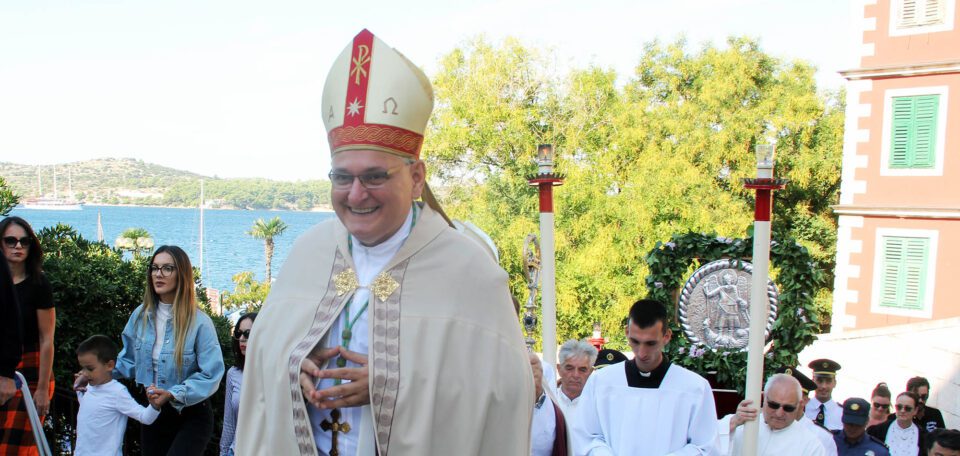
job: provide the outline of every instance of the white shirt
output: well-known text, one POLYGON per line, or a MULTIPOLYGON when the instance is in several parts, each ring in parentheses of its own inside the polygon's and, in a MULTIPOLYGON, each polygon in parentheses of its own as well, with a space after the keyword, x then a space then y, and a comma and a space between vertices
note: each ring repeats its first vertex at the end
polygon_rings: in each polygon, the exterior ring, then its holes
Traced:
POLYGON ((919 443, 919 429, 916 424, 911 423, 910 427, 904 429, 895 421, 889 425, 885 441, 890 451, 890 456, 914 456, 918 453, 919 443))
POLYGON ((554 395, 557 399, 557 404, 561 409, 565 417, 572 417, 575 415, 581 395, 571 400, 562 390, 562 386, 558 385, 554 389, 554 395))
POLYGON ((155 365, 158 363, 164 340, 166 326, 172 314, 172 304, 167 304, 160 301, 157 308, 157 314, 155 320, 155 342, 153 348, 152 357, 155 365))
POLYGON ((544 400, 540 406, 534 405, 533 417, 531 427, 531 439, 532 445, 531 452, 531 456, 551 456, 556 436, 556 417, 553 403, 548 394, 544 393, 544 400))
POLYGON ((130 395, 125 386, 115 380, 100 385, 88 385, 85 393, 77 392, 80 405, 77 417, 77 440, 74 454, 78 456, 96 455, 111 456, 121 456, 123 440, 128 416, 146 425, 152 424, 161 412, 150 406, 141 406, 130 395))
MULTIPOLYGON (((358 318, 351 329, 352 336, 346 348, 356 353, 365 354, 369 353, 367 310, 357 314, 370 297, 369 285, 397 253, 412 229, 414 211, 410 210, 404 225, 392 237, 377 245, 368 247, 353 239, 352 244, 352 255, 360 287, 355 292, 350 304, 350 319, 358 318)), ((362 407, 349 407, 340 409, 340 422, 350 423, 350 432, 338 434, 338 451, 341 456, 351 456, 356 453, 359 440, 362 407)), ((326 455, 332 445, 332 432, 322 430, 321 424, 324 420, 331 421, 330 410, 320 410, 308 404, 308 410, 316 444, 320 455, 326 455)), ((342 343, 341 335, 347 315, 344 310, 331 327, 326 340, 327 347, 331 347, 342 343)), ((335 386, 334 379, 322 379, 316 386, 318 390, 335 386)), ((336 368, 335 359, 331 359, 326 368, 336 368)), ((348 361, 345 367, 360 367, 355 363, 348 361)))
POLYGON ((574 454, 596 456, 631 455, 693 455, 716 454, 717 422, 712 389, 704 378, 678 365, 670 365, 659 388, 634 388, 627 384, 624 362, 602 368, 591 374, 581 395, 575 418, 569 426, 573 437, 574 454))
POLYGON ((826 451, 818 439, 802 424, 795 422, 783 429, 773 430, 763 421, 762 416, 758 416, 759 424, 759 432, 757 442, 757 455, 745 455, 743 449, 743 437, 745 426, 737 427, 733 440, 731 455, 736 456, 826 456, 826 451))
POLYGON ((828 456, 837 456, 838 452, 837 445, 831 432, 819 426, 805 417, 804 418, 797 420, 817 438, 823 446, 828 456))
POLYGON ((828 402, 822 403, 815 397, 811 397, 805 408, 805 416, 814 422, 819 412, 819 407, 823 403, 825 416, 823 425, 830 431, 842 429, 843 425, 841 421, 842 415, 842 407, 831 398, 828 402))

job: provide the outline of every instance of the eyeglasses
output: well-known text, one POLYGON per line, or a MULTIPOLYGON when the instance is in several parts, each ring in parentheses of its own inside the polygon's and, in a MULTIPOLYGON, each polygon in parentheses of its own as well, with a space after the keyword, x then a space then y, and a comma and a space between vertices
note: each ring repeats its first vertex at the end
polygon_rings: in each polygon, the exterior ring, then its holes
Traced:
POLYGON ((898 411, 912 412, 915 408, 912 406, 907 405, 903 404, 896 404, 895 408, 898 411))
POLYGON ((403 167, 407 166, 412 163, 406 163, 383 171, 374 171, 356 175, 331 171, 329 172, 328 176, 334 188, 341 189, 346 189, 352 186, 355 179, 359 180, 362 187, 369 189, 373 189, 381 187, 386 184, 390 177, 403 167))
POLYGON ((250 334, 250 330, 248 329, 249 330, 236 331, 235 334, 234 338, 238 340, 243 339, 249 339, 250 334))
POLYGON ((891 404, 887 403, 888 404, 884 404, 873 402, 873 408, 883 410, 889 410, 891 404))
POLYGON ((149 275, 157 275, 158 271, 160 277, 167 277, 173 274, 174 271, 176 271, 176 267, 172 265, 167 264, 162 266, 156 265, 151 265, 149 268, 149 275))
POLYGON ((918 397, 921 401, 925 402, 929 397, 929 394, 924 394, 922 395, 918 395, 918 397))
POLYGON ((782 407, 786 413, 791 413, 797 410, 797 405, 785 404, 778 403, 773 401, 767 400, 766 405, 772 410, 776 410, 782 407))
POLYGON ((28 248, 31 244, 31 238, 26 236, 19 238, 12 236, 7 236, 3 237, 4 244, 9 248, 15 248, 19 244, 23 248, 28 248))

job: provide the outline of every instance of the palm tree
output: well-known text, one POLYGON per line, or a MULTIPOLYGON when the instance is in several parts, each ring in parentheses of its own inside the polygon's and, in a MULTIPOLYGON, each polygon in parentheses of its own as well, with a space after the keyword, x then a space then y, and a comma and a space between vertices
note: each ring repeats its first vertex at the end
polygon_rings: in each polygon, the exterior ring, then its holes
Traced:
POLYGON ((279 236, 289 227, 279 217, 275 217, 269 221, 265 221, 261 218, 256 220, 252 228, 247 234, 257 239, 261 239, 264 241, 266 270, 266 278, 265 283, 271 283, 271 272, 272 258, 274 250, 274 237, 279 236))
POLYGON ((150 251, 154 246, 154 242, 149 232, 144 228, 129 228, 123 231, 119 237, 115 241, 115 247, 124 250, 131 251, 136 258, 142 254, 150 251))

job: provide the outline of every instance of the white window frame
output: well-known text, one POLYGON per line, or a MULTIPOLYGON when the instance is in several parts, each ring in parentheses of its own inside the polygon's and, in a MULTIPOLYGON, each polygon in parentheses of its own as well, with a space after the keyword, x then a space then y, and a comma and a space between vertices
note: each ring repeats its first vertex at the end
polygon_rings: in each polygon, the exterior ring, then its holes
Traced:
POLYGON ((935 230, 905 229, 893 228, 877 228, 875 236, 875 242, 873 276, 871 292, 871 312, 875 314, 881 314, 928 319, 932 318, 935 290, 936 263, 939 232, 935 230), (918 310, 884 307, 880 305, 880 295, 883 278, 881 273, 883 250, 883 237, 904 237, 925 238, 929 240, 929 246, 926 269, 926 278, 923 308, 918 310))
MULTIPOLYGON (((954 19, 956 0, 941 0, 945 2, 943 23, 934 25, 929 25, 898 28, 900 12, 903 7, 903 0, 890 0, 889 28, 888 33, 891 37, 931 33, 949 31, 954 29, 954 19)), ((927 0, 917 0, 920 1, 929 1, 927 0)))
POLYGON ((949 86, 929 86, 899 89, 889 89, 884 91, 882 129, 880 139, 881 143, 880 176, 943 176, 943 171, 946 136, 949 93, 949 86), (937 123, 936 146, 934 152, 934 167, 925 169, 912 169, 890 168, 891 142, 890 138, 893 118, 893 98, 920 95, 939 95, 939 101, 937 117, 937 123))

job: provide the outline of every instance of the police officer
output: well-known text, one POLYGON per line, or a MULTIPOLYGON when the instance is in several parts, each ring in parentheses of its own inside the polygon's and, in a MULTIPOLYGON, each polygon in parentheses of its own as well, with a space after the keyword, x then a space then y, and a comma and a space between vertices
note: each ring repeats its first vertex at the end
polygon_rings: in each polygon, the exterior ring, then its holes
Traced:
POLYGON ((866 424, 869 419, 870 403, 864 399, 858 398, 849 398, 843 403, 842 420, 842 429, 833 431, 834 439, 839 456, 889 456, 890 454, 884 442, 866 433, 866 424))
POLYGON ((816 384, 815 395, 808 403, 805 409, 805 416, 820 425, 831 431, 842 429, 841 417, 842 407, 832 399, 832 392, 836 385, 836 373, 841 367, 839 363, 828 359, 817 359, 807 365, 813 370, 813 379, 816 384))

